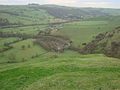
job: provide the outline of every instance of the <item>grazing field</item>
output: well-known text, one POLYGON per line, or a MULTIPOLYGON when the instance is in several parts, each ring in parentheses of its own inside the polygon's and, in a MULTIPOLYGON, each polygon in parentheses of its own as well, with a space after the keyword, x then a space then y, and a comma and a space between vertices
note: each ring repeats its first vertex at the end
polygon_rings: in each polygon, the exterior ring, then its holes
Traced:
POLYGON ((36 57, 45 52, 47 52, 40 47, 41 46, 35 45, 33 43, 34 40, 29 39, 31 40, 26 40, 18 42, 14 44, 11 44, 12 47, 13 45, 13 49, 9 50, 5 52, 0 53, 1 58, 0 63, 12 63, 23 62, 35 57, 36 57))

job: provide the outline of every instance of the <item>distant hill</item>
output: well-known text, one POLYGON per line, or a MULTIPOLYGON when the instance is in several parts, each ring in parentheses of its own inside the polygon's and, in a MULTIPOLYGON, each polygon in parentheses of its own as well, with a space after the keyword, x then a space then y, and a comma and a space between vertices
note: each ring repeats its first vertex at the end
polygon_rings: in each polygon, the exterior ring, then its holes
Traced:
POLYGON ((0 5, 0 18, 8 20, 9 24, 32 24, 47 23, 55 18, 65 19, 69 20, 73 20, 86 19, 94 17, 95 19, 95 17, 104 16, 116 16, 120 15, 120 10, 118 9, 108 9, 92 8, 82 8, 70 7, 54 5, 45 5, 33 4, 29 4, 27 5, 0 5))
POLYGON ((85 46, 81 51, 81 53, 86 54, 101 53, 103 53, 108 56, 120 58, 120 26, 117 27, 112 31, 104 33, 101 33, 96 36, 95 39, 90 42, 86 45, 85 46))
POLYGON ((46 11, 42 9, 36 10, 27 5, 15 5, 17 6, 13 5, 0 5, 0 19, 2 18, 3 20, 6 19, 9 21, 9 24, 21 24, 19 25, 24 24, 37 24, 44 23, 48 23, 49 21, 50 20, 54 17, 52 16, 46 12, 46 11))
POLYGON ((94 17, 101 16, 107 16, 116 15, 114 16, 119 15, 120 15, 120 9, 108 9, 102 8, 104 9, 100 8, 82 8, 68 7, 64 6, 52 5, 44 5, 38 6, 38 5, 35 7, 34 8, 38 9, 38 8, 46 10, 48 13, 58 18, 67 19, 81 19, 94 17))

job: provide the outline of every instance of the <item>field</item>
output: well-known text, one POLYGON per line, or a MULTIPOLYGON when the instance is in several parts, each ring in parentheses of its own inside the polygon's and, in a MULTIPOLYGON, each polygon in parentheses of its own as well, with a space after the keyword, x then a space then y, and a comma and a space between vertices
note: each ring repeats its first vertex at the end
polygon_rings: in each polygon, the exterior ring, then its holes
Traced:
POLYGON ((20 27, 8 28, 4 28, 0 30, 3 32, 8 32, 21 33, 29 34, 34 35, 38 34, 38 32, 43 30, 46 29, 47 25, 37 25, 33 26, 30 26, 20 27))
MULTIPOLYGON (((54 52, 47 51, 39 45, 34 43, 36 38, 22 39, 14 37, 4 38, 0 37, 0 90, 120 90, 120 59, 104 56, 106 55, 100 54, 95 54, 81 55, 80 53, 73 51, 69 50, 65 50, 64 53, 54 52), (3 49, 10 48, 8 47, 13 47, 5 51, 2 51, 3 49), (7 45, 5 45, 9 43, 11 44, 7 45)), ((29 35, 36 35, 41 31, 45 31, 49 29, 50 27, 50 22, 55 22, 55 17, 51 15, 46 11, 42 9, 32 8, 31 8, 27 6, 0 6, 0 18, 7 18, 10 22, 11 23, 16 23, 21 25, 23 26, 14 27, 0 28, 0 32, 13 33, 17 33, 29 35), (5 11, 7 12, 2 12, 5 11), (46 25, 41 25, 44 24, 46 25)), ((111 10, 114 11, 114 16, 99 17, 91 18, 83 20, 71 21, 68 23, 63 23, 57 26, 59 27, 60 26, 57 31, 53 30, 52 35, 58 35, 67 37, 71 40, 72 40, 74 45, 77 46, 82 47, 82 43, 87 43, 91 41, 97 35, 104 32, 109 32, 115 29, 120 23, 120 18, 118 10, 111 10), (118 16, 115 15, 117 14, 118 16)), ((108 12, 112 15, 111 11, 107 10, 104 10, 104 12, 108 12)), ((119 39, 119 36, 115 36, 118 37, 119 39)), ((59 19, 62 20, 64 19, 59 19)))

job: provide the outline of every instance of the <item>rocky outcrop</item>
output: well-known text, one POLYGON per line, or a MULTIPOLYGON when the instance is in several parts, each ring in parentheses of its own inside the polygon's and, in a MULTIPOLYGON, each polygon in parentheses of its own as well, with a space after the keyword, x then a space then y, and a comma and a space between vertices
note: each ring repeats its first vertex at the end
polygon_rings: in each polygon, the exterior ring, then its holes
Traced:
POLYGON ((95 39, 90 42, 83 47, 80 51, 80 53, 84 54, 88 54, 99 53, 95 50, 98 48, 98 42, 99 42, 105 38, 105 34, 100 33, 100 34, 95 37, 95 39))
POLYGON ((111 57, 115 57, 120 58, 120 41, 113 41, 115 42, 111 42, 111 47, 106 48, 104 54, 111 57))
POLYGON ((120 58, 120 28, 118 27, 116 27, 115 30, 114 30, 110 32, 102 33, 96 36, 95 39, 90 42, 83 47, 80 51, 81 54, 88 54, 99 53, 103 53, 107 56, 113 57, 120 58))
POLYGON ((70 41, 71 40, 64 39, 61 37, 54 36, 50 35, 46 36, 38 36, 40 37, 36 39, 36 43, 40 45, 45 49, 49 51, 62 52, 66 49, 67 49, 71 46, 70 41))

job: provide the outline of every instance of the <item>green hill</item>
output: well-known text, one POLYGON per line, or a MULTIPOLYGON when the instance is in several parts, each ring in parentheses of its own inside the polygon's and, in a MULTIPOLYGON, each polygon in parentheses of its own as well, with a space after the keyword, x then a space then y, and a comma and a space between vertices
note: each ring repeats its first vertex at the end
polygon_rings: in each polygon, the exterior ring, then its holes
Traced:
POLYGON ((17 5, 12 6, 8 5, 0 5, 0 18, 8 19, 9 22, 13 24, 33 24, 48 23, 49 21, 55 17, 58 18, 74 20, 79 19, 85 19, 93 17, 104 16, 115 16, 120 15, 120 10, 118 9, 107 9, 91 8, 79 8, 69 7, 53 5, 33 5, 29 4, 31 5, 21 5, 17 6, 17 5))
POLYGON ((114 16, 113 15, 117 16, 115 15, 120 15, 120 9, 107 9, 93 8, 81 8, 67 7, 63 6, 51 5, 42 5, 35 8, 45 9, 43 10, 45 10, 50 14, 56 17, 66 19, 84 19, 93 17, 102 16, 112 16, 110 15, 114 16))
POLYGON ((43 9, 35 10, 34 9, 29 7, 29 6, 26 5, 14 6, 0 5, 0 18, 7 19, 8 19, 9 22, 13 24, 21 24, 19 25, 24 24, 34 24, 47 23, 50 22, 48 21, 54 17, 50 15, 44 10, 43 9))

